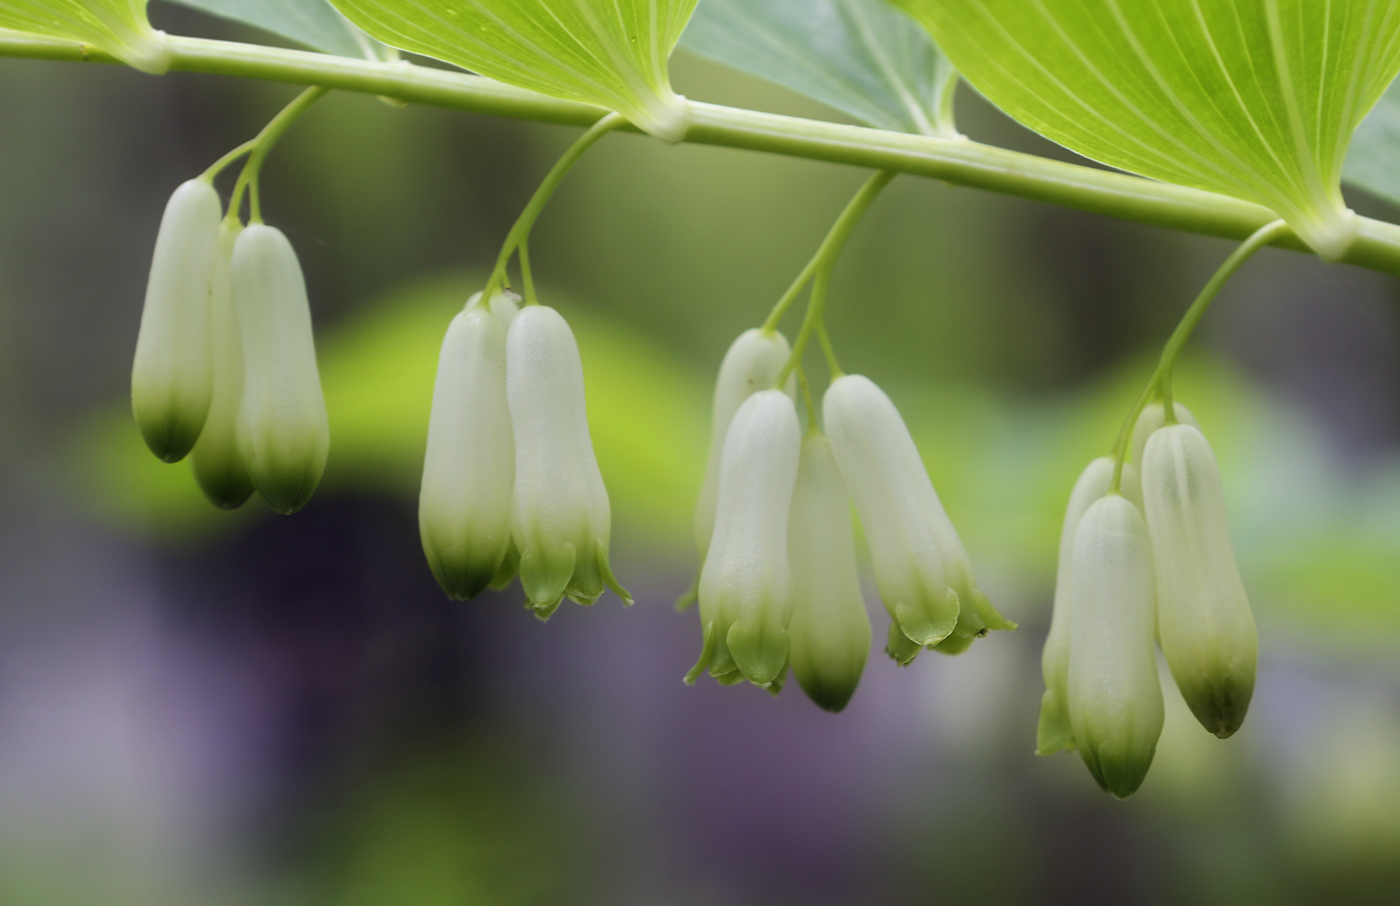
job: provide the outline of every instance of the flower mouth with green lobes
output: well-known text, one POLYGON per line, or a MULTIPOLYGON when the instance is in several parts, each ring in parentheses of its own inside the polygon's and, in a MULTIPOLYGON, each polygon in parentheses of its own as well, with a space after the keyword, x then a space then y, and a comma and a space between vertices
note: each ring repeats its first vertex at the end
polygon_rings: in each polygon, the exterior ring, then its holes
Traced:
POLYGON ((493 79, 557 97, 595 104, 617 111, 642 130, 668 141, 680 141, 687 128, 686 103, 669 87, 668 60, 694 10, 697 0, 535 0, 527 4, 516 0, 333 0, 335 6, 365 32, 389 45, 449 62, 493 79))
POLYGON ((1129 172, 1252 201, 1275 211, 1323 259, 1338 260, 1353 242, 1357 225, 1339 190, 1342 168, 1353 132, 1400 71, 1400 3, 1395 0, 1281 0, 1174 3, 1119 0, 892 0, 921 22, 972 85, 1014 118, 1079 154, 1129 172))

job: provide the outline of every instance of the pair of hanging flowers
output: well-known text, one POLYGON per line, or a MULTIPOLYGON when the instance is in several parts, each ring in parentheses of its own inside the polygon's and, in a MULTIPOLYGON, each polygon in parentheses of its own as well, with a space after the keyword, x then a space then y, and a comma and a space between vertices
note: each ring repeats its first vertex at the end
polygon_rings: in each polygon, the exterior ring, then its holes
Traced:
POLYGON ((1151 764, 1165 715, 1154 641, 1158 640, 1179 690, 1202 726, 1220 739, 1233 735, 1243 723, 1254 689, 1258 638, 1229 537, 1221 480, 1212 449, 1189 411, 1183 405, 1158 403, 1145 409, 1137 421, 1134 460, 1141 468, 1106 457, 1091 461, 1073 488, 1064 523, 1052 622, 1042 661, 1045 684, 1037 741, 1039 755, 1077 748, 1098 784, 1117 797, 1127 797, 1140 786, 1151 764))
POLYGON ((198 484, 213 504, 236 509, 256 490, 276 512, 291 513, 302 507, 314 492, 324 470, 329 443, 329 429, 317 368, 305 282, 294 249, 281 231, 258 222, 244 227, 234 207, 224 218, 219 196, 209 177, 184 182, 169 199, 157 239, 133 368, 132 397, 135 418, 148 447, 164 462, 177 462, 190 454, 198 484))
POLYGON ((608 587, 629 604, 633 601, 612 574, 608 556, 611 521, 609 500, 594 454, 586 416, 582 365, 573 332, 556 309, 536 304, 520 309, 514 293, 493 291, 488 302, 484 293, 475 294, 450 325, 442 346, 434 392, 419 507, 420 534, 428 561, 441 586, 453 598, 467 600, 489 587, 504 588, 518 572, 531 609, 543 619, 551 615, 565 596, 581 604, 593 604, 608 587))

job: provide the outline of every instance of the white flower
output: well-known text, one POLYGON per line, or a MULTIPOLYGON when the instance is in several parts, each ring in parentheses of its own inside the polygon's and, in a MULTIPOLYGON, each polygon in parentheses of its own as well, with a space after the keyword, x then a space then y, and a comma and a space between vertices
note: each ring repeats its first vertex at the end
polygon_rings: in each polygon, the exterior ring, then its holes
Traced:
POLYGON ((630 605, 631 597, 617 582, 609 566, 610 505, 591 442, 586 412, 582 366, 574 335, 565 320, 552 308, 531 304, 514 316, 507 337, 507 393, 516 454, 512 512, 513 538, 520 555, 519 574, 530 605, 541 618, 549 617, 565 595, 580 603, 593 604, 608 586, 630 605))
MULTIPOLYGON (((1091 505, 1109 493, 1115 464, 1112 457, 1102 457, 1092 461, 1080 476, 1071 493, 1062 527, 1051 623, 1042 656, 1042 671, 1046 690, 1042 699, 1037 735, 1037 755, 1047 755, 1075 747, 1068 711, 1068 677, 1071 647, 1073 554, 1075 536, 1082 517, 1091 505)), ((1126 496, 1136 504, 1137 470, 1129 463, 1124 463, 1121 482, 1126 496)))
POLYGON ((788 553, 792 574, 792 609, 789 627, 790 657, 793 673, 805 692, 819 706, 834 713, 842 710, 854 693, 866 663, 871 640, 871 625, 860 590, 849 502, 827 438, 812 433, 802 441, 800 463, 790 511, 788 531, 788 553))
POLYGON ((230 270, 234 248, 243 228, 238 219, 226 219, 220 227, 210 298, 210 340, 212 352, 213 390, 207 419, 190 458, 197 483, 208 499, 220 508, 233 509, 242 505, 255 491, 237 444, 237 424, 245 372, 241 334, 232 299, 230 270))
POLYGON ((1233 552, 1226 517, 1223 490, 1214 455, 1204 435, 1195 426, 1179 424, 1154 431, 1145 449, 1142 475, 1146 516, 1155 558, 1160 643, 1181 693, 1203 727, 1223 739, 1233 734, 1243 723, 1252 694, 1257 660, 1257 633, 1233 552))
POLYGON ((231 268, 232 296, 242 338, 245 378, 237 425, 238 448, 254 485, 273 510, 284 514, 296 511, 308 501, 323 474, 329 445, 329 427, 317 368, 310 312, 304 279, 295 251, 279 229, 256 223, 246 228, 236 240, 231 268))
POLYGON ((967 555, 938 498, 910 434, 892 402, 874 383, 859 375, 845 375, 833 382, 824 397, 825 426, 842 477, 854 502, 869 543, 878 589, 893 620, 888 651, 900 664, 910 663, 922 647, 948 642, 947 654, 965 650, 967 642, 991 629, 1013 628, 978 590, 967 555))
MULTIPOLYGON (((721 457, 727 432, 734 416, 744 401, 755 392, 773 388, 792 351, 787 340, 781 333, 754 328, 742 333, 729 348, 720 366, 713 397, 711 442, 708 461, 693 522, 694 538, 702 567, 707 554, 714 529, 721 457)), ((796 378, 794 374, 787 384, 789 397, 795 394, 796 378)), ((687 605, 692 598, 689 593, 681 602, 681 606, 687 605)))
MULTIPOLYGON (((1141 502, 1140 478, 1144 452, 1150 436, 1166 424, 1164 405, 1160 401, 1146 405, 1135 423, 1132 439, 1132 453, 1131 462, 1138 467, 1132 487, 1132 499, 1141 502)), ((1174 403, 1173 408, 1176 422, 1199 427, 1197 421, 1187 407, 1179 403, 1174 403)), ((1128 495, 1130 486, 1126 479, 1123 484, 1124 494, 1128 495)))
POLYGON ((1151 764, 1164 721, 1164 706, 1154 648, 1154 585, 1152 552, 1144 519, 1137 506, 1120 495, 1108 495, 1089 506, 1076 531, 1073 554, 1071 647, 1068 680, 1069 713, 1075 745, 1100 786, 1118 798, 1125 798, 1138 789, 1151 764))
POLYGON ((433 574, 449 596, 465 601, 491 585, 506 559, 511 542, 511 504, 515 472, 515 448, 506 388, 506 327, 516 308, 513 299, 498 295, 501 302, 489 306, 481 303, 478 292, 451 322, 441 348, 433 398, 419 504, 420 537, 433 574))
POLYGON ((792 399, 779 390, 763 390, 745 400, 731 422, 722 455, 715 530, 710 549, 700 575, 699 598, 704 642, 701 657, 686 678, 691 683, 706 667, 714 677, 737 681, 738 675, 773 692, 780 688, 787 670, 789 653, 788 626, 792 601, 792 577, 788 554, 788 522, 801 451, 801 431, 792 399))
MULTIPOLYGON (((1163 403, 1159 401, 1146 405, 1135 423, 1133 434, 1133 449, 1131 462, 1137 466, 1140 472, 1145 448, 1151 435, 1166 425, 1165 409, 1163 403)), ((1173 403, 1173 412, 1176 422, 1199 428, 1199 424, 1194 416, 1186 406, 1178 402, 1173 403)))
POLYGON ((132 403, 136 420, 147 445, 164 462, 176 462, 188 454, 197 441, 209 411, 213 382, 210 348, 210 295, 223 207, 212 184, 199 178, 183 183, 170 197, 159 229, 148 282, 132 374, 132 403))

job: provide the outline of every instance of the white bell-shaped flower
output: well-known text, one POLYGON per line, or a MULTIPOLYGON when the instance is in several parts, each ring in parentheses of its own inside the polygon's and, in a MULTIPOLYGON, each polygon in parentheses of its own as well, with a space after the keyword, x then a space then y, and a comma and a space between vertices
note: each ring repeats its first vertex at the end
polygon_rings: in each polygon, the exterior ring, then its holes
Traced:
POLYGON ((478 292, 452 321, 442 344, 434 389, 419 504, 420 535, 429 564, 440 585, 453 599, 468 600, 496 581, 511 545, 511 504, 515 472, 515 448, 506 388, 506 327, 514 313, 515 301, 505 296, 496 305, 484 305, 478 292))
POLYGON ((1243 723, 1253 691, 1257 659, 1257 633, 1237 566, 1228 529, 1223 490, 1215 458, 1206 437, 1195 426, 1178 424, 1157 430, 1146 445, 1142 470, 1145 511, 1155 559, 1160 643, 1177 684, 1191 710, 1206 729, 1222 739, 1232 735, 1243 723))
MULTIPOLYGON (((753 394, 773 387, 791 355, 790 344, 780 332, 767 332, 760 328, 753 328, 743 333, 733 342, 722 361, 716 381, 712 409, 712 430, 708 461, 694 518, 694 537, 702 565, 714 530, 720 463, 729 426, 742 403, 753 394)), ((788 383, 789 396, 795 394, 795 373, 788 383)))
POLYGON ((793 400, 780 390, 763 390, 744 401, 730 424, 721 459, 715 530, 699 581, 699 606, 704 636, 702 655, 685 679, 691 683, 706 667, 715 678, 737 680, 735 673, 757 685, 777 692, 786 676, 789 656, 788 627, 792 602, 793 583, 788 551, 789 516, 801 453, 801 431, 793 400))
POLYGON ((295 251, 280 229, 253 223, 236 240, 231 269, 232 296, 242 338, 245 378, 238 420, 238 447, 254 485, 273 510, 287 515, 307 503, 322 477, 329 446, 329 427, 317 367, 311 318, 304 279, 295 251))
MULTIPOLYGON (((1150 436, 1156 431, 1166 425, 1165 406, 1160 400, 1146 405, 1135 422, 1133 434, 1133 449, 1131 462, 1141 469, 1144 451, 1150 436)), ((1189 409, 1179 402, 1173 402, 1173 412, 1176 423, 1188 424, 1199 428, 1199 423, 1189 409)))
POLYGON ((573 332, 557 310, 532 304, 513 316, 507 338, 507 394, 516 452, 512 515, 513 537, 520 556, 518 571, 531 608, 543 619, 551 615, 565 595, 582 604, 593 604, 608 586, 630 605, 631 597, 614 578, 609 564, 610 504, 592 446, 586 412, 582 364, 573 332))
POLYGON ((1125 798, 1137 790, 1151 765, 1164 720, 1164 707, 1154 647, 1155 597, 1152 554, 1146 523, 1138 507, 1121 495, 1111 494, 1092 504, 1081 518, 1075 536, 1073 556, 1071 646, 1068 680, 1069 713, 1075 745, 1098 784, 1117 798, 1125 798))
POLYGON ((197 483, 207 498, 220 508, 233 509, 242 505, 255 490, 237 443, 237 423, 245 376, 241 331, 233 305, 230 273, 234 248, 243 228, 237 218, 228 218, 221 224, 210 297, 210 337, 213 372, 213 390, 207 420, 191 455, 191 462, 197 483))
POLYGON ((150 271, 132 373, 132 401, 135 418, 148 447, 164 462, 175 462, 186 456, 196 443, 208 415, 213 387, 210 342, 210 296, 222 214, 220 198, 210 182, 195 178, 182 184, 169 199, 159 230, 150 271))
MULTIPOLYGON (((1042 654, 1042 671, 1046 690, 1042 699, 1037 735, 1037 755, 1047 755, 1075 747, 1068 711, 1068 677, 1071 645, 1073 552, 1076 533, 1082 517, 1091 505, 1109 493, 1115 464, 1113 457, 1102 457, 1092 461, 1081 474, 1071 493, 1062 528, 1051 623, 1042 654)), ((1131 463, 1124 463, 1121 481, 1125 495, 1136 504, 1137 474, 1131 463)))
POLYGON ((827 438, 813 432, 802 441, 800 464, 790 511, 788 531, 788 554, 792 572, 792 609, 789 627, 790 657, 793 674, 812 701, 827 711, 840 712, 853 695, 866 663, 871 641, 871 626, 860 589, 849 501, 827 438))
POLYGON ((959 636, 944 649, 947 654, 965 650, 967 642, 991 629, 1010 629, 1016 625, 1004 619, 977 588, 967 554, 934 489, 908 429, 890 399, 869 378, 847 374, 833 382, 824 397, 825 426, 840 473, 853 500, 868 540, 877 586, 893 621, 888 651, 901 665, 911 662, 922 646, 936 646, 955 635, 959 636))

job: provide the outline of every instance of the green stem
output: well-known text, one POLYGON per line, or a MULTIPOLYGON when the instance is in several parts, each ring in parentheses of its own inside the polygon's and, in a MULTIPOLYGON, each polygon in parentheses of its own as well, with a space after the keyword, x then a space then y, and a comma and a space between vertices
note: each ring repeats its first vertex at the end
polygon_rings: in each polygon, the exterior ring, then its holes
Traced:
MULTIPOLYGON (((539 305, 535 289, 532 271, 530 264, 528 245, 528 241, 522 241, 518 248, 519 262, 522 278, 526 305, 539 305)), ((482 298, 489 298, 487 295, 482 298)))
POLYGON ((824 321, 817 324, 817 335, 833 381, 845 375, 838 361, 824 321))
POLYGON ((807 264, 776 304, 762 326, 764 332, 770 334, 776 331, 781 319, 800 294, 801 290, 809 283, 820 261, 819 251, 807 264))
MULTIPOLYGON (((1242 241, 1277 216, 1261 206, 1214 193, 988 146, 979 142, 920 136, 688 101, 689 128, 684 141, 759 151, 875 169, 888 169, 1143 223, 1242 241)), ((553 98, 480 77, 401 62, 388 63, 256 45, 168 35, 166 42, 173 70, 211 73, 325 87, 417 103, 545 122, 587 126, 605 113, 596 106, 553 98)), ((1400 226, 1358 216, 1359 235, 1343 261, 1400 275, 1400 226)), ((9 33, 0 36, 0 56, 79 62, 116 63, 112 56, 75 42, 9 33)), ((1310 250, 1292 234, 1278 244, 1297 251, 1310 250)))
POLYGON ((1115 466, 1110 492, 1116 493, 1120 490, 1123 467, 1138 417, 1154 396, 1161 396, 1168 425, 1176 422, 1171 392, 1171 384, 1174 368, 1184 347, 1214 300, 1228 280, 1260 249, 1291 233, 1285 221, 1277 220, 1259 229, 1237 248, 1217 270, 1187 311, 1164 347, 1157 367, 1121 429, 1113 450, 1115 466))
POLYGON ((251 151, 256 145, 256 139, 248 141, 228 152, 205 171, 200 178, 206 181, 211 182, 225 169, 241 157, 251 151))
POLYGON ((819 422, 813 394, 804 369, 797 367, 796 372, 809 422, 806 434, 810 436, 820 433, 819 422))
MULTIPOLYGON (((891 171, 881 171, 871 176, 849 203, 829 232, 807 269, 813 272, 813 284, 806 314, 788 361, 775 383, 780 389, 786 382, 788 377, 800 363, 812 335, 822 321, 832 273, 839 256, 850 236, 873 202, 897 174, 891 171)), ((776 308, 768 321, 776 323, 775 317, 781 317, 781 312, 776 308)))
POLYGON ((252 141, 254 147, 237 181, 229 206, 229 217, 239 216, 244 191, 252 185, 250 220, 255 223, 261 223, 260 199, 257 182, 261 168, 271 149, 290 126, 313 104, 327 93, 329 89, 317 86, 305 90, 272 119, 252 141))
MULTIPOLYGON (((511 257, 517 249, 523 250, 532 229, 546 205, 566 175, 588 149, 606 134, 627 124, 627 120, 617 113, 609 113, 598 119, 560 158, 546 176, 511 229, 502 247, 482 298, 488 302, 499 289, 508 287, 507 268, 511 257)), ((527 286, 527 305, 532 297, 532 281, 527 286)), ((522 251, 522 268, 526 267, 524 256, 529 253, 522 251)))

